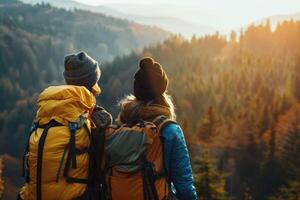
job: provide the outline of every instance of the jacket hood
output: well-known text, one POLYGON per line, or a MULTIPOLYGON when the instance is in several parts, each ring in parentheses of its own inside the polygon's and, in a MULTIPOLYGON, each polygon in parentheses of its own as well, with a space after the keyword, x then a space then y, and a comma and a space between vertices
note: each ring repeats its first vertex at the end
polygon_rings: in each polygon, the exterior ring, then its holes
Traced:
POLYGON ((53 119, 60 123, 67 126, 69 122, 74 122, 82 115, 89 117, 95 105, 94 95, 87 89, 83 86, 63 85, 60 86, 52 86, 45 89, 40 95, 37 102, 37 114, 35 120, 37 122, 40 124, 45 124, 53 119))

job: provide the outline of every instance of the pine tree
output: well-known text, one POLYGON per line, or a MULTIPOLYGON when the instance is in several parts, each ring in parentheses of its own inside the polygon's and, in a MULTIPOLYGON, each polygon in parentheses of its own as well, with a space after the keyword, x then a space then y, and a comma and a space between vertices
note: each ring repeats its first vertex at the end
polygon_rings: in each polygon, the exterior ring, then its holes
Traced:
POLYGON ((284 141, 283 149, 282 162, 283 164, 284 162, 284 169, 286 176, 287 180, 291 180, 296 179, 300 181, 300 133, 300 129, 299 127, 295 127, 288 135, 284 141))
POLYGON ((282 178, 284 178, 280 175, 282 174, 282 170, 278 161, 278 159, 276 155, 277 146, 276 141, 276 133, 274 125, 269 132, 270 137, 267 146, 267 154, 265 163, 263 164, 262 173, 261 190, 264 195, 267 196, 274 193, 274 192, 282 183, 282 178))
POLYGON ((270 197, 269 200, 300 200, 300 181, 290 181, 287 186, 281 187, 276 195, 270 197))
POLYGON ((214 159, 210 156, 208 151, 206 151, 202 153, 202 155, 198 158, 197 158, 194 164, 195 180, 196 186, 198 191, 199 199, 200 200, 228 200, 233 199, 228 196, 228 195, 225 190, 225 180, 226 176, 225 174, 218 171, 217 168, 216 160, 214 159))
POLYGON ((293 90, 295 97, 299 102, 300 100, 300 54, 299 57, 297 60, 296 64, 294 68, 293 79, 293 90))
POLYGON ((215 132, 216 124, 217 122, 216 115, 212 106, 210 106, 207 111, 203 119, 198 128, 198 132, 197 134, 200 140, 208 142, 213 136, 215 132))

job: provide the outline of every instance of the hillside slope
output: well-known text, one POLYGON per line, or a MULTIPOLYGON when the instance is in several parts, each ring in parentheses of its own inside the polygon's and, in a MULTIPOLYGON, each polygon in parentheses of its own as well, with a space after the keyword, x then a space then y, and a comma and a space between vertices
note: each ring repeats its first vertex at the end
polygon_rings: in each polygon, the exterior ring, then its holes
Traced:
MULTIPOLYGON (((158 14, 158 13, 149 14, 149 10, 155 9, 155 6, 151 6, 148 8, 139 4, 135 5, 117 4, 111 4, 95 6, 88 5, 84 4, 71 0, 23 0, 21 1, 33 4, 44 2, 50 3, 50 4, 61 8, 74 9, 74 8, 87 10, 98 13, 106 14, 106 15, 124 19, 138 23, 151 26, 159 27, 176 34, 180 34, 189 38, 193 36, 194 34, 200 36, 214 33, 218 30, 210 26, 192 22, 186 19, 181 19, 179 15, 175 17, 169 14, 167 15, 158 14), (132 5, 133 9, 129 9, 132 5), (142 12, 145 11, 145 13, 142 12)), ((161 10, 160 5, 157 9, 161 10)), ((163 7, 165 9, 169 9, 164 6, 163 7)))
POLYGON ((51 84, 58 84, 63 82, 62 72, 64 56, 69 53, 84 50, 101 63, 112 59, 116 56, 125 55, 132 51, 163 40, 170 36, 170 33, 157 28, 143 26, 138 24, 102 15, 80 10, 66 11, 68 10, 55 8, 47 4, 29 5, 14 1, 1 0, 0 5, 0 90, 1 95, 0 100, 0 129, 1 133, 0 150, 3 153, 8 153, 19 152, 18 156, 24 147, 22 145, 14 147, 6 141, 25 141, 26 136, 25 132, 33 117, 34 108, 26 104, 37 92, 51 84), (23 118, 18 120, 25 124, 21 126, 16 126, 20 122, 16 119, 19 112, 24 113, 23 118), (31 111, 26 117, 25 111, 20 110, 17 112, 11 110, 16 107, 31 111), (10 135, 11 131, 18 134, 10 135))
MULTIPOLYGON (((177 119, 182 126, 192 154, 192 158, 195 174, 202 176, 204 172, 197 168, 197 160, 203 156, 203 152, 208 150, 212 156, 218 160, 217 165, 220 170, 228 175, 225 188, 228 194, 238 199, 251 199, 270 200, 269 196, 277 194, 280 196, 285 187, 290 187, 289 182, 299 184, 300 166, 300 116, 299 112, 300 94, 300 43, 298 38, 300 31, 300 21, 285 21, 276 27, 275 32, 271 31, 270 24, 251 26, 243 32, 239 39, 233 31, 230 41, 219 35, 213 35, 188 41, 180 37, 173 37, 162 44, 153 47, 145 48, 143 52, 116 59, 105 68, 101 82, 103 93, 100 99, 105 107, 114 113, 119 112, 115 102, 126 94, 132 93, 133 83, 133 75, 138 67, 139 59, 143 56, 151 56, 158 60, 164 67, 170 79, 169 93, 173 96, 176 106, 177 119)), ((204 200, 207 194, 200 188, 204 180, 197 179, 196 186, 204 200)), ((207 185, 216 186, 211 182, 218 182, 214 173, 207 177, 207 185)), ((290 199, 297 199, 299 193, 297 188, 295 193, 290 193, 290 199)))
POLYGON ((86 49, 91 54, 106 60, 111 59, 115 56, 130 52, 133 48, 140 48, 146 45, 164 40, 171 34, 158 28, 144 26, 124 20, 118 19, 100 14, 92 13, 88 11, 79 10, 67 11, 63 9, 59 9, 52 7, 48 4, 38 4, 34 6, 26 4, 19 3, 17 4, 0 4, 0 15, 1 25, 12 26, 16 28, 21 29, 30 33, 40 35, 48 35, 60 39, 65 40, 65 46, 74 45, 74 49, 86 49))

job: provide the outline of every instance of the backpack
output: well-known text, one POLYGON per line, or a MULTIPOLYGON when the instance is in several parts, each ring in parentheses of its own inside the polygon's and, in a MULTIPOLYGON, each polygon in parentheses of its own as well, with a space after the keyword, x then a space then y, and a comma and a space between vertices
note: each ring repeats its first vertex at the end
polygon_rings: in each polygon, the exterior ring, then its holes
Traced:
POLYGON ((107 129, 105 134, 106 136, 105 148, 106 160, 106 173, 107 195, 109 199, 116 200, 156 200, 169 199, 172 193, 169 187, 169 184, 167 172, 164 167, 163 148, 160 132, 162 128, 171 123, 177 123, 168 119, 164 116, 159 116, 151 122, 141 120, 131 124, 124 124, 120 126, 112 126, 107 129))
POLYGON ((55 86, 48 88, 42 92, 38 100, 38 109, 35 121, 31 128, 23 158, 23 174, 26 182, 19 194, 19 199, 28 200, 50 200, 54 199, 67 200, 97 200, 101 199, 101 188, 94 176, 96 155, 93 144, 93 134, 91 134, 91 126, 94 124, 90 121, 89 116, 95 104, 92 94, 84 87, 76 86, 55 86))

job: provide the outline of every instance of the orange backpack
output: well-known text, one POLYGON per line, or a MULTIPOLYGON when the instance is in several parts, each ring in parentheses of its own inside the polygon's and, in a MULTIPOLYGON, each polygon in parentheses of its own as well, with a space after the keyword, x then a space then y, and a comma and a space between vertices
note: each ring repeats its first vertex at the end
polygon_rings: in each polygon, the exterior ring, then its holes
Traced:
POLYGON ((139 121, 138 123, 130 124, 124 124, 121 126, 112 126, 107 129, 106 134, 105 151, 107 162, 107 173, 106 178, 108 197, 113 200, 158 200, 167 199, 170 192, 168 184, 166 170, 165 172, 163 161, 163 148, 160 131, 165 125, 176 122, 170 120, 163 116, 159 116, 152 122, 139 121))

